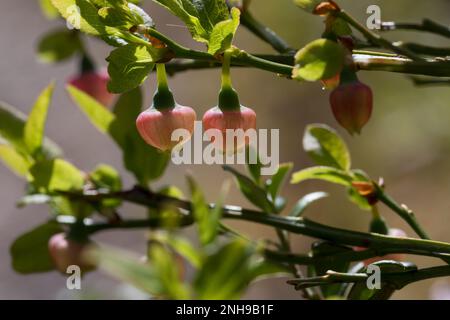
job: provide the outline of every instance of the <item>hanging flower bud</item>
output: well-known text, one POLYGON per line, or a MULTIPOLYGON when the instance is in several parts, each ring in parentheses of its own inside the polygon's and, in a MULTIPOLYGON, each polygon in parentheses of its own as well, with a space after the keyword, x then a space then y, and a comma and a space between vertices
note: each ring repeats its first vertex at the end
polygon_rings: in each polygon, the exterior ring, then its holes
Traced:
POLYGON ((240 104, 238 94, 232 87, 230 75, 231 51, 225 51, 222 68, 222 84, 219 96, 219 102, 218 106, 211 109, 206 112, 203 117, 203 127, 208 135, 208 130, 213 129, 220 131, 222 138, 222 142, 221 146, 215 139, 214 135, 210 133, 210 139, 215 143, 217 148, 222 151, 227 153, 232 153, 236 152, 249 143, 248 138, 244 131, 251 129, 256 129, 256 114, 252 109, 245 107, 240 104), (233 136, 234 140, 232 144, 227 144, 227 130, 234 130, 233 136), (238 129, 244 130, 243 135, 239 135, 238 129))
POLYGON ((338 88, 334 89, 330 96, 330 102, 333 114, 339 124, 343 127, 352 135, 355 133, 359 134, 364 126, 369 120, 371 116, 373 107, 373 96, 371 88, 357 80, 353 81, 347 82, 342 82, 338 88))
POLYGON ((108 74, 106 70, 97 72, 96 71, 84 73, 69 80, 69 83, 80 90, 86 93, 94 98, 103 105, 108 106, 113 102, 114 95, 110 93, 107 89, 107 84, 109 80, 108 74))
POLYGON ((69 80, 69 84, 75 87, 96 99, 97 101, 106 106, 108 106, 113 102, 115 95, 109 92, 107 88, 107 84, 110 78, 107 71, 103 69, 99 71, 96 70, 94 65, 90 59, 90 58, 85 55, 82 58, 80 65, 80 74, 74 77, 69 80))
POLYGON ((219 107, 212 108, 205 113, 203 117, 203 127, 205 131, 212 129, 216 129, 220 131, 222 135, 222 145, 217 146, 219 149, 227 153, 232 152, 236 152, 249 143, 247 135, 242 139, 238 139, 239 135, 234 135, 233 145, 227 145, 227 129, 236 130, 241 129, 245 132, 249 129, 256 129, 256 114, 252 109, 242 106, 241 106, 239 110, 226 110, 222 111, 219 107))
POLYGON ((194 125, 196 118, 196 113, 192 108, 180 105, 176 103, 170 90, 167 84, 167 78, 164 64, 157 64, 158 88, 153 98, 153 103, 152 107, 142 112, 138 117, 136 121, 137 128, 142 138, 150 145, 162 151, 170 151, 182 141, 172 141, 172 135, 175 130, 180 129, 185 129, 191 136, 194 130, 194 125))
POLYGON ((176 105, 174 108, 163 110, 159 110, 154 107, 152 107, 141 113, 137 119, 137 127, 140 134, 147 143, 162 151, 171 151, 180 141, 172 141, 172 133, 177 129, 185 129, 192 135, 194 128, 194 124, 196 117, 196 113, 192 108, 180 105, 176 105))
POLYGON ((62 273, 66 274, 68 266, 74 265, 78 266, 83 272, 91 270, 95 268, 92 264, 87 261, 86 260, 83 255, 89 243, 82 243, 69 239, 65 233, 60 233, 52 236, 48 243, 48 248, 50 256, 54 264, 56 269, 62 273))

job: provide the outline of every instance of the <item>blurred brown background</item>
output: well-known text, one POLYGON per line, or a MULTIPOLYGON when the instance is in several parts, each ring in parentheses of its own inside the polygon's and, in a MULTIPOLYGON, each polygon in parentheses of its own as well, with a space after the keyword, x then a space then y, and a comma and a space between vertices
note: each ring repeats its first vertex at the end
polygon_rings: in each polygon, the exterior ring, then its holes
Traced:
MULTIPOLYGON (((390 195, 414 210, 426 229, 437 240, 450 241, 449 224, 450 210, 450 91, 448 87, 437 87, 416 89, 405 76, 378 72, 363 72, 360 76, 363 81, 371 85, 375 94, 375 108, 373 118, 360 137, 351 137, 340 129, 352 152, 354 168, 363 168, 373 177, 384 176, 390 195)), ((36 61, 35 46, 40 35, 53 28, 61 25, 62 21, 47 21, 40 12, 37 1, 2 0, 0 15, 0 98, 28 113, 39 92, 54 78, 58 84, 49 115, 47 134, 64 148, 65 156, 80 168, 90 170, 99 162, 113 165, 123 172, 127 186, 132 186, 132 178, 122 169, 120 152, 110 140, 98 133, 70 100, 64 90, 65 80, 77 71, 77 61, 56 65, 45 65, 36 61)), ((258 70, 241 69, 233 72, 234 83, 244 104, 258 111, 259 128, 280 128, 280 162, 294 161, 296 170, 311 164, 301 148, 301 139, 305 125, 312 123, 325 123, 337 127, 329 109, 327 92, 322 91, 318 83, 303 84, 278 78, 273 74, 258 70)), ((0 164, 0 299, 46 299, 84 297, 99 298, 139 298, 138 292, 113 280, 99 272, 89 275, 84 279, 82 292, 73 293, 65 290, 65 278, 55 272, 44 274, 24 276, 13 273, 10 265, 9 246, 17 236, 46 220, 48 214, 46 206, 33 206, 20 210, 14 205, 24 191, 24 183, 0 164)), ((294 46, 300 47, 321 35, 322 19, 307 14, 296 8, 290 0, 253 0, 252 9, 254 15, 274 29, 294 46)), ((316 182, 309 182, 301 185, 287 186, 285 193, 292 203, 307 192, 322 190, 331 192, 332 196, 311 208, 308 213, 309 218, 335 226, 366 230, 370 216, 348 202, 343 189, 316 182)), ((449 25, 450 2, 446 0, 411 1, 339 0, 339 4, 364 22, 367 5, 380 4, 383 19, 418 23, 424 16, 449 25)), ((170 81, 179 102, 195 107, 199 115, 216 103, 219 80, 218 70, 181 73, 170 81)), ((220 188, 220 181, 230 177, 218 166, 171 166, 158 185, 173 184, 185 188, 184 174, 191 170, 208 194, 211 201, 217 198, 220 188)), ((178 20, 150 1, 145 1, 144 7, 162 30, 186 45, 199 46, 192 43, 186 31, 178 20)), ((284 284, 284 278, 257 283, 249 289, 246 298, 297 299, 300 295, 284 284)), ((101 234, 95 239, 144 253, 145 232, 115 232, 101 234)), ((273 51, 241 27, 235 44, 247 51, 261 53, 273 51)), ((398 32, 387 35, 392 39, 403 39, 448 47, 448 40, 427 34, 398 32)), ((432 281, 425 281, 410 286, 395 295, 397 299, 427 299, 432 281)), ((89 48, 98 63, 103 65, 110 48, 98 41, 89 39, 89 48)), ((241 223, 238 228, 255 238, 274 237, 270 230, 241 223)), ((391 212, 382 207, 382 211, 392 226, 404 228, 412 236, 413 232, 391 212)), ((227 199, 229 203, 250 206, 234 188, 227 199)), ((294 237, 295 250, 306 251, 311 240, 303 237, 294 237)), ((142 209, 126 205, 121 211, 125 216, 144 216, 142 209)), ((430 266, 439 261, 422 258, 412 258, 419 266, 430 266)), ((154 88, 154 77, 146 83, 147 102, 154 88)))

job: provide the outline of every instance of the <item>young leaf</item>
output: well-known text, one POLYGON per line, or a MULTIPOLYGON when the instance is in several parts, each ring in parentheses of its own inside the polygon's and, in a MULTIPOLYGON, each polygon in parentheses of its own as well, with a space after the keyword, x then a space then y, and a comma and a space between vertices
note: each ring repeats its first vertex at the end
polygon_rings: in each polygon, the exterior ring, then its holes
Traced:
POLYGON ((248 147, 246 151, 246 155, 247 157, 246 161, 247 165, 247 169, 254 181, 257 185, 260 185, 261 181, 261 170, 262 164, 259 158, 257 151, 253 148, 248 147), (253 155, 256 160, 256 163, 251 163, 251 162, 253 155))
POLYGON ((292 175, 291 184, 297 184, 306 180, 314 179, 327 181, 333 183, 340 184, 346 186, 351 186, 352 178, 349 174, 344 171, 331 167, 320 166, 318 167, 313 167, 302 170, 297 172, 292 175))
POLYGON ((39 59, 45 62, 52 63, 61 61, 65 60, 69 58, 81 50, 81 43, 79 38, 78 33, 65 29, 58 28, 58 29, 45 34, 39 41, 37 50, 39 59))
POLYGON ((149 260, 156 272, 158 277, 161 281, 163 288, 162 295, 173 299, 185 299, 189 298, 189 292, 186 286, 182 283, 181 276, 181 272, 179 265, 175 259, 174 255, 170 253, 167 249, 159 243, 152 243, 149 245, 148 256, 149 260))
POLYGON ((222 52, 229 48, 230 48, 232 41, 237 30, 240 22, 240 10, 233 7, 231 10, 231 18, 227 20, 217 23, 214 27, 210 35, 208 45, 208 53, 214 55, 222 52))
POLYGON ((272 198, 273 199, 277 199, 276 198, 288 172, 292 169, 293 165, 292 163, 287 163, 279 165, 277 172, 267 181, 267 188, 272 198))
POLYGON ((108 91, 115 93, 122 93, 133 89, 141 85, 153 68, 154 66, 154 62, 160 60, 166 49, 153 49, 148 46, 133 44, 128 44, 112 51, 108 58, 106 59, 109 63, 108 68, 108 72, 111 78, 110 82, 108 84, 108 91))
POLYGON ((348 197, 350 201, 351 201, 359 207, 360 209, 368 211, 372 210, 372 206, 369 204, 367 199, 359 194, 359 192, 352 187, 349 187, 348 190, 348 197))
POLYGON ((112 167, 108 165, 104 164, 99 164, 89 175, 90 180, 95 184, 95 187, 106 190, 110 192, 120 191, 122 187, 121 177, 117 171, 112 167))
POLYGON ((172 248, 179 254, 185 258, 194 268, 199 269, 201 266, 203 261, 203 257, 201 253, 187 240, 183 238, 174 236, 166 233, 159 232, 150 239, 154 240, 170 246, 172 248))
POLYGON ((105 107, 95 99, 89 95, 84 92, 73 86, 69 85, 67 88, 67 90, 75 102, 80 108, 88 117, 100 132, 104 133, 108 133, 111 125, 115 118, 113 114, 105 107))
POLYGON ((201 42, 207 42, 208 34, 200 22, 199 18, 197 17, 198 13, 197 11, 191 2, 186 0, 153 0, 163 6, 173 14, 179 18, 185 23, 194 39, 201 42))
POLYGON ((351 164, 351 158, 347 146, 340 136, 331 128, 325 125, 319 124, 315 124, 307 126, 303 139, 303 146, 305 150, 311 157, 317 165, 324 166, 328 166, 345 171, 350 170, 351 164))
MULTIPOLYGON (((14 149, 20 153, 27 154, 27 149, 25 145, 23 137, 24 135, 24 129, 26 120, 26 116, 18 109, 0 101, 0 137, 6 140, 14 149)), ((45 138, 44 141, 42 150, 46 157, 47 158, 54 158, 62 155, 62 153, 59 147, 49 139, 45 138)))
POLYGON ((293 71, 293 78, 297 80, 305 81, 314 81, 331 78, 341 71, 344 62, 345 54, 344 48, 336 42, 326 39, 319 39, 310 43, 296 53, 295 60, 296 64, 293 71))
MULTIPOLYGON (((185 295, 181 296, 169 296, 168 294, 170 291, 165 282, 165 279, 161 275, 162 270, 158 270, 158 266, 151 264, 139 262, 139 258, 126 251, 115 249, 107 248, 103 246, 101 249, 97 249, 88 253, 88 258, 99 266, 99 268, 105 271, 114 277, 130 284, 152 295, 161 296, 165 296, 172 299, 179 298, 187 298, 185 295)), ((169 270, 165 270, 166 273, 171 272, 176 266, 172 259, 169 260, 170 263, 163 263, 167 260, 165 256, 156 256, 156 263, 163 264, 169 270)), ((173 285, 178 286, 179 282, 178 278, 172 278, 173 285)))
POLYGON ((230 167, 225 165, 223 169, 233 174, 235 177, 240 190, 249 201, 267 213, 271 213, 275 212, 275 209, 271 202, 268 200, 266 192, 262 188, 257 185, 249 178, 243 175, 237 171, 230 167))
POLYGON ((225 299, 238 299, 247 286, 253 275, 251 267, 251 260, 255 252, 255 248, 242 240, 238 239, 224 245, 211 255, 207 257, 201 270, 197 275, 194 281, 194 286, 198 299, 218 300, 225 299))
POLYGON ((207 43, 215 25, 222 21, 229 19, 229 12, 224 0, 205 0, 201 1, 183 0, 153 0, 171 12, 185 23, 193 37, 197 41, 207 43))
POLYGON ((59 15, 59 14, 56 8, 52 5, 51 0, 39 0, 39 2, 41 9, 45 16, 49 19, 54 19, 58 17, 59 15))
POLYGON ((45 193, 57 191, 59 190, 64 191, 81 190, 84 184, 84 177, 81 171, 80 171, 74 166, 72 164, 61 159, 55 159, 51 160, 41 161, 34 164, 30 169, 30 173, 32 176, 32 183, 38 193, 45 193))
POLYGON ((50 271, 54 269, 48 250, 48 240, 54 235, 63 231, 61 227, 55 221, 51 221, 42 225, 18 237, 11 246, 10 253, 12 260, 12 266, 15 271, 19 273, 26 274, 50 271))
POLYGON ((294 207, 290 213, 289 216, 294 217, 300 217, 309 206, 313 203, 328 196, 328 194, 324 192, 315 192, 306 195, 299 200, 294 207))
POLYGON ((206 245, 214 241, 217 235, 220 223, 221 209, 221 199, 216 205, 216 207, 212 210, 210 210, 202 192, 197 184, 192 177, 188 177, 188 181, 192 196, 193 213, 199 229, 199 234, 200 240, 203 245, 206 245))
POLYGON ((30 163, 28 159, 27 159, 10 146, 5 144, 0 144, 0 160, 2 160, 6 166, 10 168, 12 171, 20 177, 27 178, 27 174, 29 169, 30 163))
POLYGON ((294 0, 294 3, 298 6, 304 10, 309 12, 312 13, 318 5, 322 2, 325 2, 322 0, 294 0))
POLYGON ((29 116, 24 128, 24 141, 27 148, 28 153, 33 156, 38 156, 39 152, 41 152, 44 136, 45 124, 48 110, 51 100, 54 88, 54 84, 50 84, 47 88, 46 87, 36 101, 34 106, 29 116))
MULTIPOLYGON (((97 189, 100 189, 105 192, 119 192, 122 188, 122 183, 120 175, 114 168, 108 165, 104 164, 99 164, 89 175, 89 180, 94 184, 97 189)), ((121 201, 118 199, 103 199, 102 202, 102 207, 114 208, 120 205, 121 201)))
POLYGON ((112 30, 107 28, 102 22, 98 14, 98 10, 92 2, 88 0, 50 0, 54 6, 58 10, 62 17, 66 19, 69 24, 76 29, 95 36, 112 33, 112 30))

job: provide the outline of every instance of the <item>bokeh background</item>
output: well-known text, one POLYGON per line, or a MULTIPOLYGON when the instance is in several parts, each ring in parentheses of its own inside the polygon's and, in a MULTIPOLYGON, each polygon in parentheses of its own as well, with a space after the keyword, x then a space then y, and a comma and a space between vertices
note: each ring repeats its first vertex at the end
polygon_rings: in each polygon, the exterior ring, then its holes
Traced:
MULTIPOLYGON (((373 117, 361 136, 353 137, 339 129, 351 149, 354 167, 364 169, 373 177, 384 176, 389 194, 412 209, 435 240, 450 241, 449 222, 450 210, 450 91, 448 87, 416 88, 404 75, 376 72, 362 72, 360 78, 374 89, 375 107, 373 117)), ((77 60, 57 65, 46 65, 37 61, 34 48, 40 36, 64 22, 48 21, 40 13, 37 1, 2 0, 0 15, 0 99, 28 113, 39 92, 52 80, 56 80, 57 86, 47 125, 47 135, 63 147, 66 157, 80 168, 90 170, 100 163, 107 163, 120 169, 128 187, 134 182, 122 168, 120 152, 110 140, 96 131, 85 117, 69 99, 64 89, 65 81, 77 71, 77 60)), ((16 237, 46 220, 48 214, 46 206, 33 206, 18 210, 15 203, 24 192, 24 183, 0 164, 0 299, 111 298, 143 298, 139 292, 98 272, 90 274, 83 279, 83 291, 74 293, 65 289, 65 278, 55 272, 25 276, 13 272, 9 255, 9 247, 16 237)), ((325 123, 337 127, 329 109, 328 92, 323 92, 319 83, 299 84, 260 70, 241 69, 233 72, 233 80, 243 103, 257 110, 259 128, 280 128, 280 162, 293 161, 297 170, 312 164, 301 148, 301 138, 306 125, 312 123, 325 123)), ((252 9, 254 15, 276 31, 295 47, 300 47, 320 36, 323 27, 321 19, 307 14, 295 7, 291 0, 253 0, 252 9)), ((307 214, 312 219, 340 227, 366 231, 370 216, 347 201, 344 189, 319 182, 308 182, 301 185, 287 186, 284 193, 290 200, 289 205, 306 193, 321 190, 330 192, 331 196, 312 207, 307 214)), ((425 16, 450 25, 449 14, 450 2, 445 0, 409 1, 339 0, 338 2, 362 22, 366 17, 366 8, 373 3, 382 7, 382 19, 417 23, 425 16)), ((217 69, 179 74, 170 81, 178 101, 196 108, 199 115, 215 104, 220 81, 217 69)), ((172 166, 157 185, 175 184, 185 190, 185 173, 191 171, 207 192, 210 201, 217 199, 222 181, 231 178, 218 166, 172 166)), ((149 0, 144 2, 144 7, 154 19, 161 30, 186 45, 201 48, 198 44, 193 43, 182 23, 149 0)), ((245 298, 299 299, 301 295, 285 284, 285 279, 259 281, 249 288, 245 298)), ((96 240, 143 253, 145 249, 145 232, 121 232, 113 231, 96 236, 96 240)), ((424 281, 410 286, 394 295, 395 299, 428 299, 435 281, 424 281)), ((271 53, 271 48, 257 39, 242 27, 234 44, 250 52, 271 53)), ((386 36, 392 39, 402 39, 449 47, 448 40, 424 33, 395 32, 386 36)), ((99 65, 104 65, 110 48, 95 39, 89 39, 88 46, 99 65)), ((254 238, 274 237, 271 230, 246 223, 232 224, 254 238)), ((403 228, 412 236, 412 231, 391 212, 382 206, 381 210, 392 226, 403 228)), ((293 237, 293 245, 296 251, 306 251, 312 240, 304 237, 293 237)), ((250 206, 234 187, 227 198, 229 203, 250 206)), ((123 215, 140 217, 145 214, 142 209, 128 205, 121 210, 123 215)), ((152 75, 145 85, 147 104, 156 85, 152 75)), ((414 257, 410 259, 421 266, 431 266, 439 261, 414 257)), ((450 285, 450 281, 443 279, 439 284, 450 285)))

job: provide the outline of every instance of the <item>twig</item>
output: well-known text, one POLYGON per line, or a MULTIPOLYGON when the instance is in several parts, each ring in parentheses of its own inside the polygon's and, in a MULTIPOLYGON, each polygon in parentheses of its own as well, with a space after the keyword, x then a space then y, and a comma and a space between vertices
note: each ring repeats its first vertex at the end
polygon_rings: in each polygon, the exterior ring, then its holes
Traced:
POLYGON ((427 32, 433 33, 439 35, 450 38, 450 27, 440 24, 429 19, 424 19, 421 24, 415 23, 408 23, 386 22, 381 22, 381 31, 407 30, 427 32))

